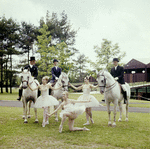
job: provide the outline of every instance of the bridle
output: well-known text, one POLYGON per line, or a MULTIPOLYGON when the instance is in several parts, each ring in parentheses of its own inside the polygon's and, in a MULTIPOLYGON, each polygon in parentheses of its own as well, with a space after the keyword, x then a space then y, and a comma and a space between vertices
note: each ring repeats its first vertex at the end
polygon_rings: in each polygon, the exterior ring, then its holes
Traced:
MULTIPOLYGON (((33 81, 29 83, 29 76, 28 77, 27 76, 28 80, 26 80, 20 81, 23 82, 21 83, 26 82, 28 87, 30 85, 34 82, 33 81)), ((23 76, 22 75, 21 80, 22 80, 23 76)))
POLYGON ((116 82, 109 86, 106 86, 106 78, 104 74, 100 75, 98 73, 97 77, 103 76, 104 78, 104 86, 100 86, 98 87, 110 88, 109 90, 105 91, 106 92, 107 92, 114 88, 117 82, 115 81, 116 82))

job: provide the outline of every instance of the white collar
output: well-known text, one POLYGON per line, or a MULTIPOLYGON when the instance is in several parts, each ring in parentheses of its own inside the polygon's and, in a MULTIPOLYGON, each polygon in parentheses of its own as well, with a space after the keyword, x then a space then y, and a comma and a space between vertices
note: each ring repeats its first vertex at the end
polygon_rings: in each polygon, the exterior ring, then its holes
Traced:
POLYGON ((32 69, 33 65, 29 64, 32 69))

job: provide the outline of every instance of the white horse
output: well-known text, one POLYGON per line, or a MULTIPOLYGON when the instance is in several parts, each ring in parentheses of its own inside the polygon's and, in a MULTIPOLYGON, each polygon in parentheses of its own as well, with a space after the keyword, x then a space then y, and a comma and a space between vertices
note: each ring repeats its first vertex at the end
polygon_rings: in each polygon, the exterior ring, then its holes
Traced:
MULTIPOLYGON (((98 73, 97 78, 98 84, 100 88, 100 93, 104 93, 104 97, 107 107, 108 114, 109 116, 109 120, 108 125, 111 126, 111 118, 110 113, 111 115, 110 106, 111 101, 114 105, 114 121, 112 125, 114 128, 116 125, 116 117, 117 107, 117 103, 119 106, 120 116, 118 120, 120 122, 122 119, 122 103, 124 102, 122 102, 124 98, 123 99, 123 94, 121 92, 121 88, 120 84, 116 81, 115 80, 113 77, 108 71, 103 70, 98 73)), ((127 93, 126 110, 126 121, 128 121, 128 110, 130 95, 130 87, 126 82, 125 84, 127 89, 127 93)))
MULTIPOLYGON (((52 92, 52 96, 56 98, 57 100, 61 99, 63 102, 63 91, 68 91, 68 87, 69 79, 67 74, 63 72, 62 72, 60 76, 55 85, 56 88, 58 88, 61 84, 62 86, 63 87, 57 90, 53 90, 52 92)), ((55 117, 55 121, 58 121, 58 116, 56 111, 55 117)), ((55 108, 56 110, 58 106, 55 106, 55 108)))
MULTIPOLYGON (((24 123, 28 123, 27 118, 27 105, 29 101, 29 105, 28 118, 32 117, 30 115, 30 110, 32 100, 35 104, 37 97, 37 90, 33 91, 30 89, 29 85, 30 83, 30 86, 34 88, 39 85, 39 84, 37 80, 35 81, 33 77, 31 75, 30 71, 27 69, 26 69, 22 71, 21 76, 21 80, 23 92, 22 94, 23 110, 23 115, 24 123)), ((38 123, 37 113, 37 109, 35 108, 34 107, 35 115, 35 123, 38 123)))

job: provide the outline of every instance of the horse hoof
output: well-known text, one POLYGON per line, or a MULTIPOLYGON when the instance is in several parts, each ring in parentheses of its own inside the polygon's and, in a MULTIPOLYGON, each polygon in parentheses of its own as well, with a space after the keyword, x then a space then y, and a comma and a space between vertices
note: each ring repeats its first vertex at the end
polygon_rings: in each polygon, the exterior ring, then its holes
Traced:
POLYGON ((29 114, 28 118, 32 118, 31 117, 29 114))
POLYGON ((24 121, 25 124, 29 122, 28 121, 24 121))
POLYGON ((35 121, 34 123, 39 123, 39 121, 35 121))
POLYGON ((128 122, 128 118, 126 118, 125 121, 128 122))
POLYGON ((24 119, 25 119, 25 116, 21 117, 24 119))
POLYGON ((55 118, 55 121, 58 122, 58 118, 55 118))
POLYGON ((116 127, 116 123, 114 123, 113 122, 112 127, 116 127))
POLYGON ((112 126, 111 122, 108 122, 108 126, 112 126))
POLYGON ((118 120, 118 122, 121 122, 122 121, 120 117, 118 120))

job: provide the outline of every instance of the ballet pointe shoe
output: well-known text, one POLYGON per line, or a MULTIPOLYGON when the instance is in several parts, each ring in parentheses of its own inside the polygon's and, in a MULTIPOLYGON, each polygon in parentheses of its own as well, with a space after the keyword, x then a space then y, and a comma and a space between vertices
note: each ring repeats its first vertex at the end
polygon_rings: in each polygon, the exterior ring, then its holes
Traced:
POLYGON ((82 125, 89 125, 90 124, 88 120, 85 124, 82 125))
POLYGON ((83 131, 89 131, 91 129, 89 129, 85 127, 84 126, 83 131))

